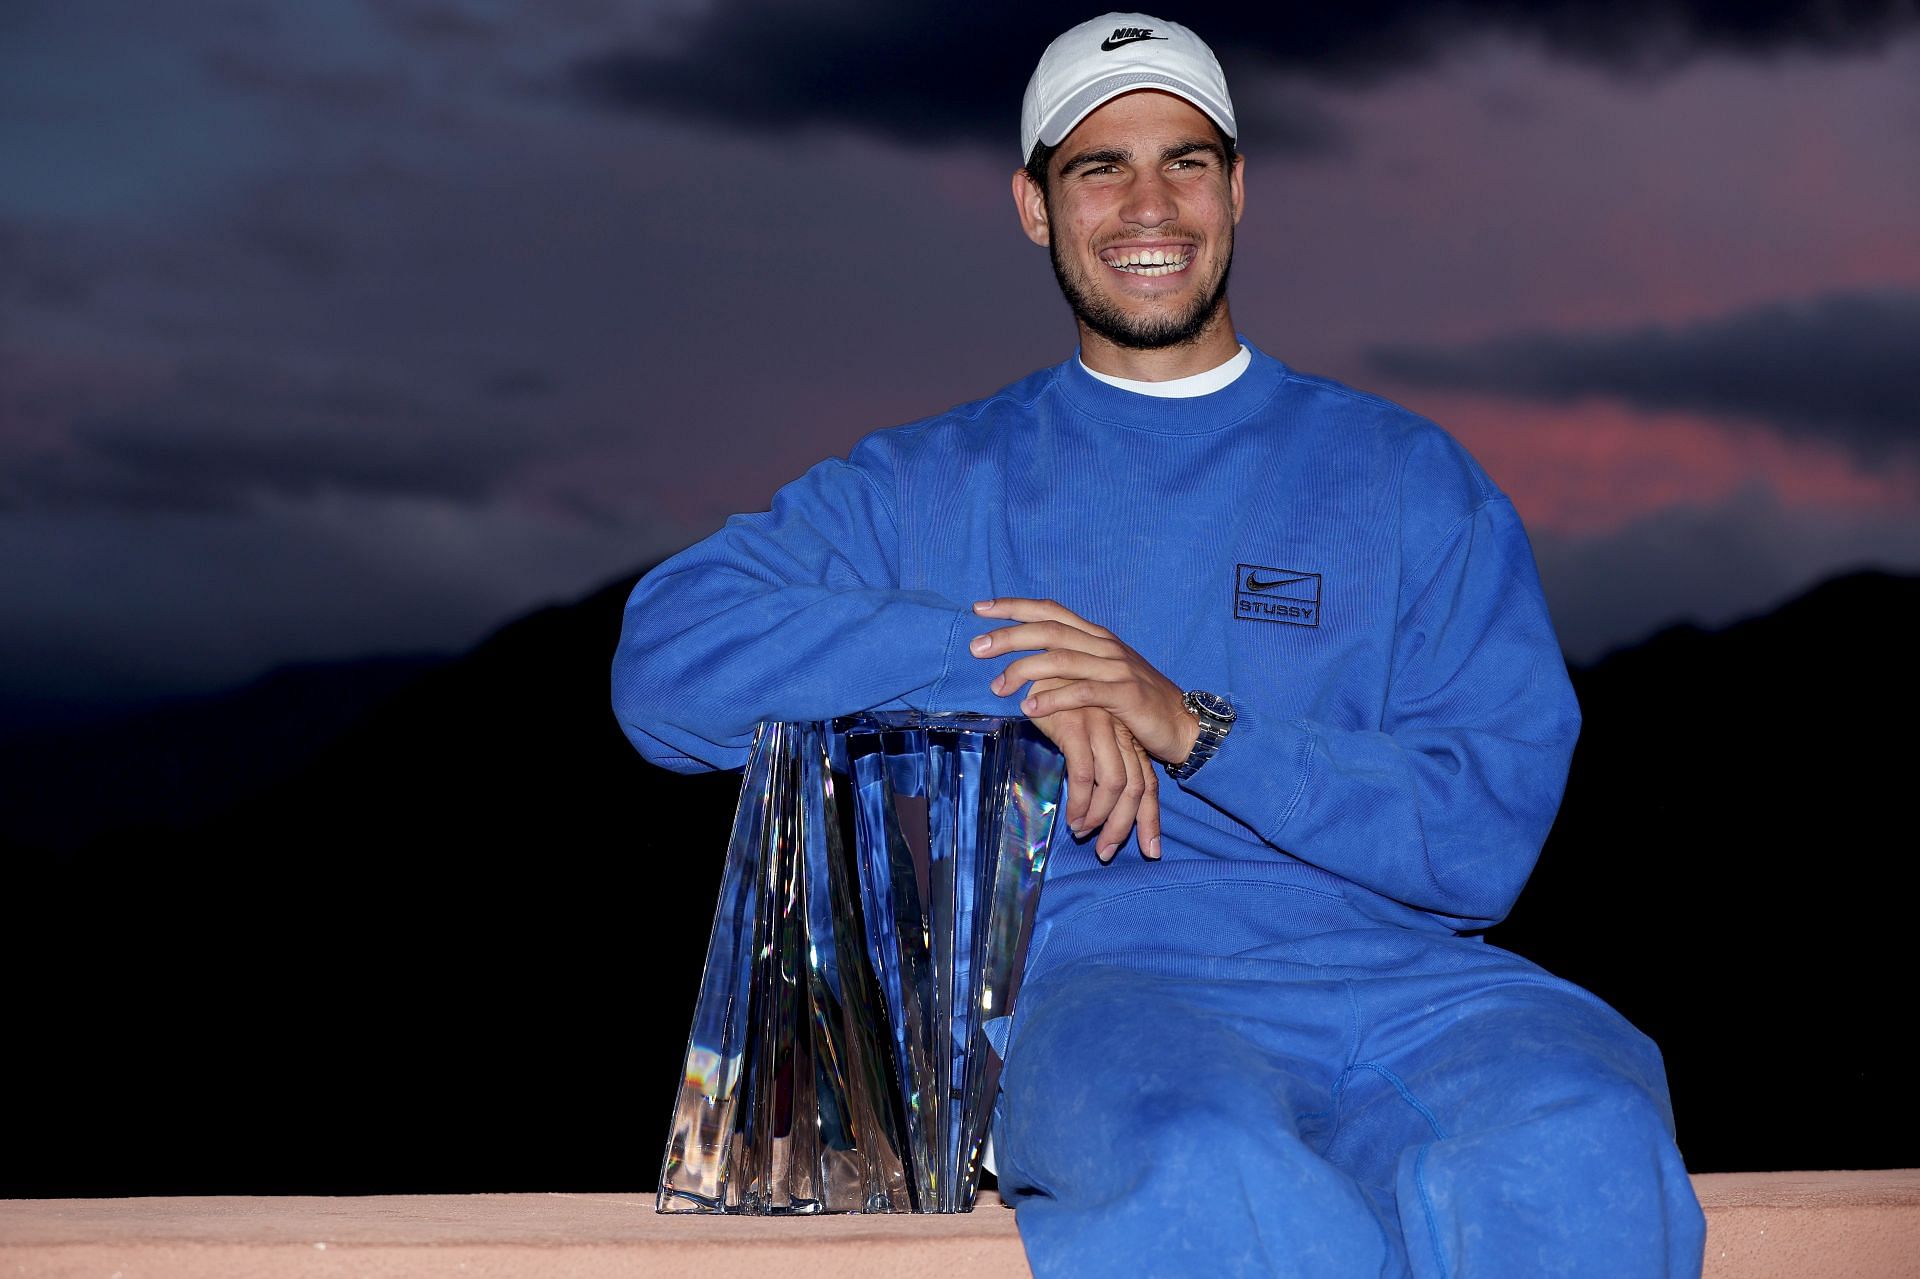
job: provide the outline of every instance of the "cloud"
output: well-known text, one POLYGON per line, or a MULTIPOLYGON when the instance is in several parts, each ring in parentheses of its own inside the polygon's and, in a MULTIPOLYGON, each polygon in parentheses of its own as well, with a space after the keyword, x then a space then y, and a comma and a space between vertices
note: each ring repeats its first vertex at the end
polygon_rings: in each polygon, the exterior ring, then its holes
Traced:
POLYGON ((308 380, 271 367, 187 366, 161 391, 123 408, 81 416, 67 428, 59 444, 37 448, 0 469, 0 510, 113 508, 139 511, 210 512, 242 510, 264 497, 303 500, 330 493, 425 498, 474 505, 494 495, 506 480, 536 460, 564 450, 565 444, 520 418, 472 404, 435 403, 361 379, 308 380))
POLYGON ((298 64, 260 49, 231 43, 209 50, 201 61, 208 76, 216 83, 241 92, 270 95, 298 104, 308 111, 330 114, 361 114, 374 117, 391 117, 409 105, 414 92, 408 79, 385 68, 350 67, 342 68, 298 64))
MULTIPOLYGON (((0 303, 17 302, 44 310, 64 310, 85 305, 95 295, 97 284, 73 250, 70 237, 62 237, 45 228, 30 229, 18 220, 0 218, 0 303)), ((6 315, 0 313, 0 336, 4 336, 6 315)))
POLYGON ((1869 463, 1920 447, 1920 291, 1842 293, 1751 308, 1694 324, 1587 333, 1516 333, 1460 347, 1403 346, 1375 348, 1367 358, 1375 372, 1406 385, 1492 393, 1561 403, 1587 397, 1614 397, 1642 410, 1695 412, 1762 422, 1786 434, 1838 443, 1869 463))
POLYGON ((0 722, 19 704, 106 703, 228 686, 288 661, 329 660, 375 652, 454 651, 472 644, 501 621, 543 604, 576 597, 676 547, 672 532, 647 523, 595 526, 503 502, 474 507, 435 499, 329 495, 308 501, 265 497, 243 512, 156 512, 140 517, 132 534, 127 516, 112 510, 48 510, 0 515, 0 722))
POLYGON ((370 11, 374 18, 405 36, 426 43, 489 43, 508 37, 510 24, 490 20, 488 16, 455 3, 440 3, 436 0, 387 0, 370 11))
POLYGON ((511 367, 497 370, 486 377, 481 384, 482 391, 488 396, 504 400, 547 397, 559 390, 559 382, 549 373, 538 368, 511 367))
MULTIPOLYGON (((912 146, 972 143, 1010 150, 1016 136, 1017 106, 1034 61, 1052 38, 1087 16, 1083 6, 1010 2, 939 11, 882 0, 793 5, 776 0, 717 0, 698 16, 658 20, 643 36, 576 58, 565 69, 565 83, 576 100, 610 111, 676 115, 750 129, 789 131, 798 126, 850 127, 912 146)), ((1330 141, 1323 123, 1294 117, 1285 100, 1263 101, 1254 72, 1325 82, 1362 83, 1429 62, 1450 42, 1482 31, 1538 42, 1563 57, 1633 73, 1672 69, 1706 52, 1761 56, 1791 52, 1844 53, 1876 49, 1917 24, 1912 0, 1859 0, 1840 6, 1809 0, 1763 5, 1725 5, 1702 0, 1554 0, 1532 4, 1478 0, 1436 5, 1418 0, 1389 0, 1367 6, 1292 6, 1283 14, 1237 4, 1196 2, 1183 8, 1179 19, 1205 36, 1243 91, 1242 131, 1266 146, 1311 150, 1330 141)))

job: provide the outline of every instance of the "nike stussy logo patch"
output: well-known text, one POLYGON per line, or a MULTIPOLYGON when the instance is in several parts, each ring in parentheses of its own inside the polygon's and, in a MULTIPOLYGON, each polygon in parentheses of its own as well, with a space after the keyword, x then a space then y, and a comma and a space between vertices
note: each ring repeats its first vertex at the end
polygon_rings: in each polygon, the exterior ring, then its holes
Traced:
POLYGON ((1322 576, 1316 573, 1241 563, 1235 566, 1234 616, 1238 619, 1272 622, 1318 628, 1320 621, 1322 576))

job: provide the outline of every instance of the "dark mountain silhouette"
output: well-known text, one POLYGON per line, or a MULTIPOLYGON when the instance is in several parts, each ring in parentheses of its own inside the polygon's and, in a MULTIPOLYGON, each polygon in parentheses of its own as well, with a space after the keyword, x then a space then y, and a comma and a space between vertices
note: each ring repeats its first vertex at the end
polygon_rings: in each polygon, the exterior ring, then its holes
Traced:
POLYGON ((462 658, 419 674, 287 777, 203 823, 118 829, 79 852, 9 857, 21 1008, 39 1046, 27 1070, 45 1102, 0 1167, 0 1195, 634 1187, 653 1183, 704 952, 737 777, 678 777, 646 765, 625 741, 608 710, 608 667, 630 578, 569 607, 545 609, 509 625, 462 658))
POLYGON ((1911 1096, 1905 1044, 1917 888, 1909 803, 1917 772, 1912 733, 1920 707, 1909 622, 1920 615, 1920 577, 1860 573, 1828 581, 1769 614, 1714 632, 1678 626, 1574 674, 1585 719, 1564 804, 1539 865, 1512 916, 1491 938, 1605 997, 1657 1040, 1667 1059, 1683 1151, 1696 1171, 1920 1165, 1920 1105, 1911 1096))
MULTIPOLYGON (((16 1060, 26 1064, 0 1195, 628 1189, 652 1185, 702 959, 737 778, 672 776, 639 760, 607 711, 607 673, 630 578, 573 605, 533 613, 448 663, 306 671, 304 700, 271 679, 226 703, 94 728, 93 748, 154 795, 143 752, 181 789, 150 806, 81 812, 64 832, 45 809, 0 827, 11 847, 4 898, 16 1060)), ((1683 1146, 1696 1170, 1914 1165, 1920 1138, 1891 1042, 1914 884, 1898 822, 1912 752, 1886 742, 1919 707, 1897 618, 1915 615, 1920 579, 1861 573, 1830 582, 1768 615, 1715 632, 1678 627, 1575 673, 1587 721, 1563 813, 1518 910, 1491 938, 1597 991, 1663 1044, 1672 1076, 1683 1146)), ((86 733, 71 733, 37 763, 41 779, 88 766, 86 733)))
POLYGON ((252 795, 295 774, 376 707, 447 657, 410 655, 288 666, 233 690, 205 698, 174 699, 118 716, 9 736, 0 742, 0 839, 44 851, 86 848, 108 835, 124 836, 131 830, 179 828, 209 821, 252 795))

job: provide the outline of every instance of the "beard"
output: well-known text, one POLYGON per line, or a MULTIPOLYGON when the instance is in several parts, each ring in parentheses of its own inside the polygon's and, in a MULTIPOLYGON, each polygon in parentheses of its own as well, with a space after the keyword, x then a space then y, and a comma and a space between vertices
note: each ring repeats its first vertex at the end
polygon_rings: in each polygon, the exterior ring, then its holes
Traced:
POLYGON ((1047 247, 1058 286, 1077 318, 1090 330, 1119 347, 1140 350, 1156 350, 1194 343, 1220 312, 1225 300, 1232 255, 1230 240, 1227 253, 1211 289, 1203 288, 1186 309, 1178 313, 1135 316, 1122 309, 1112 298, 1099 294, 1077 264, 1064 261, 1057 241, 1051 239, 1047 247))

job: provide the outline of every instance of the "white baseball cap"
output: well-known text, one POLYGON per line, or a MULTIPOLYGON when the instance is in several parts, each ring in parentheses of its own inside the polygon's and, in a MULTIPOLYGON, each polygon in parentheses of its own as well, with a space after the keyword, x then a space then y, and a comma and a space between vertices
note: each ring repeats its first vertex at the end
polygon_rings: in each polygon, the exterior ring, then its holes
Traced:
POLYGON ((1211 49, 1187 27, 1139 13, 1110 13, 1078 25, 1055 39, 1043 54, 1026 88, 1022 109, 1022 163, 1030 157, 1038 141, 1054 147, 1095 109, 1121 94, 1145 88, 1166 90, 1188 101, 1211 118, 1230 138, 1237 137, 1232 105, 1223 73, 1211 49))

